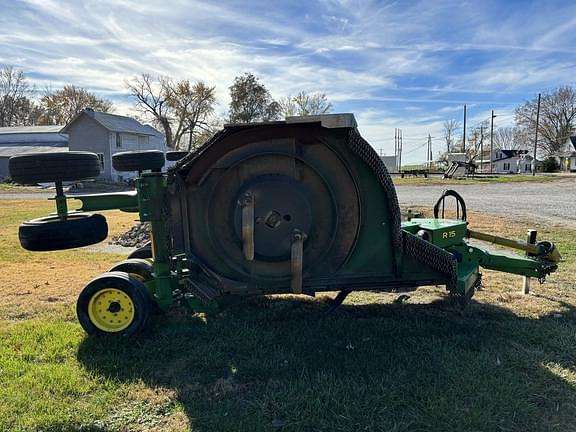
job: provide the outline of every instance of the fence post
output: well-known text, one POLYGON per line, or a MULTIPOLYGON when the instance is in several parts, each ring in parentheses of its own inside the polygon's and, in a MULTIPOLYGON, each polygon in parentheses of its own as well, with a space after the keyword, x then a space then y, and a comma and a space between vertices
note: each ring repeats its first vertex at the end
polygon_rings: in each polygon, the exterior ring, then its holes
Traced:
MULTIPOLYGON (((537 231, 535 230, 528 230, 527 235, 527 243, 530 244, 536 244, 537 231)), ((523 278, 523 283, 522 292, 524 295, 529 294, 530 288, 530 278, 525 276, 523 278)), ((528 255, 528 252, 525 254, 528 255)))

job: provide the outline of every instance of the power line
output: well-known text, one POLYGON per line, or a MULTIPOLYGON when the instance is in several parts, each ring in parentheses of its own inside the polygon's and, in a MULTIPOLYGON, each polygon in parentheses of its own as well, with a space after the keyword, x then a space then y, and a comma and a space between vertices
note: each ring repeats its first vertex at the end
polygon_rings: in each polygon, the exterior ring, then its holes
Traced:
POLYGON ((423 148, 429 143, 427 141, 420 145, 420 146, 413 149, 404 153, 406 155, 410 154, 414 152, 423 148))

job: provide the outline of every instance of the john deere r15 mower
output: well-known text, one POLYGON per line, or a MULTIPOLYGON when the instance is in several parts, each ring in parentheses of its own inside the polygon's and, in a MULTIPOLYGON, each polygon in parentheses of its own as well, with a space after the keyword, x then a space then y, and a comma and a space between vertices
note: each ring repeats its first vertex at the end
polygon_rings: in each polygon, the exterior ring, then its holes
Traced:
MULTIPOLYGON (((69 211, 61 183, 97 177, 101 166, 96 154, 78 152, 18 155, 10 159, 11 178, 20 183, 56 182, 56 214, 24 223, 19 227, 21 246, 35 252, 79 247, 100 242, 108 236, 106 218, 95 212, 113 209, 139 213, 140 220, 151 222, 152 244, 88 283, 79 296, 77 307, 78 320, 89 334, 133 335, 145 329, 156 309, 165 310, 176 302, 188 304, 196 309, 223 297, 288 293, 311 295, 325 291, 340 292, 334 303, 339 304, 350 291, 404 291, 427 285, 444 285, 454 298, 469 299, 480 282, 480 267, 541 279, 556 270, 560 257, 553 244, 545 241, 534 245, 498 238, 470 230, 464 216, 453 219, 437 218, 445 197, 436 205, 435 219, 413 219, 402 224, 395 188, 381 159, 358 132, 353 114, 293 117, 279 122, 227 125, 198 150, 183 156, 174 167, 163 173, 164 154, 156 151, 114 153, 111 163, 117 172, 138 171, 134 192, 73 195, 83 203, 79 209, 69 211), (529 256, 512 256, 486 251, 467 243, 472 236, 525 250, 529 256)), ((456 197, 461 208, 466 205, 456 193, 456 197)))

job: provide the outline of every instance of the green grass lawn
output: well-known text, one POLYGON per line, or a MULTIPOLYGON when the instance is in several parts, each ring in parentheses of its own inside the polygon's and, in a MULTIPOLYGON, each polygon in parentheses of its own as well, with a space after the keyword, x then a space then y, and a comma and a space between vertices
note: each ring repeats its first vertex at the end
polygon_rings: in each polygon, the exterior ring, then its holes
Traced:
MULTIPOLYGON (((576 232, 540 229, 541 238, 555 239, 566 260, 560 273, 552 276, 546 285, 533 284, 533 295, 519 296, 519 278, 486 271, 486 287, 464 313, 449 304, 441 288, 424 288, 413 293, 406 304, 394 304, 395 294, 355 293, 334 315, 325 316, 326 305, 319 299, 290 296, 247 299, 209 317, 178 308, 158 318, 147 336, 120 340, 86 338, 74 315, 75 297, 86 281, 122 258, 115 255, 81 251, 33 254, 18 250, 16 234, 17 221, 48 212, 49 205, 40 201, 0 201, 0 260, 7 270, 0 280, 0 431, 181 431, 273 431, 273 424, 285 431, 576 431, 576 297, 572 275, 576 270, 576 232)), ((497 225, 509 235, 524 237, 526 226, 472 215, 470 220, 483 230, 497 225)), ((110 211, 108 220, 124 227, 130 224, 133 216, 110 211)))

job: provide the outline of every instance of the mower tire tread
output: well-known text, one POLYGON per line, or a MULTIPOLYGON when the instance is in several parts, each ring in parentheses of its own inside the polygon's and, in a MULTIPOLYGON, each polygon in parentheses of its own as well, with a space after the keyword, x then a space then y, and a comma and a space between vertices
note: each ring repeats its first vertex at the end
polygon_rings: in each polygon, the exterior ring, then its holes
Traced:
POLYGON ((141 247, 135 250, 128 255, 128 259, 136 258, 143 259, 149 259, 153 257, 152 254, 152 249, 150 241, 141 247))
POLYGON ((181 159, 189 154, 189 152, 185 151, 168 151, 166 154, 166 160, 171 161, 177 161, 181 159))
MULTIPOLYGON (((126 337, 138 335, 145 331, 149 326, 153 312, 154 302, 143 283, 125 272, 113 271, 101 275, 87 284, 78 297, 76 309, 78 319, 82 327, 89 335, 102 336, 115 336, 126 337), (103 311, 93 307, 93 300, 106 290, 119 293, 127 302, 132 309, 133 315, 124 328, 103 328, 101 317, 97 315, 103 311)), ((104 315, 108 312, 104 310, 104 315)))
POLYGON ((19 228, 19 239, 22 247, 27 250, 32 251, 51 251, 75 248, 86 246, 98 243, 104 240, 108 234, 108 226, 105 217, 99 214, 82 213, 70 214, 65 220, 56 215, 35 219, 22 223, 19 228))
POLYGON ((12 180, 17 183, 24 184, 32 184, 50 182, 56 182, 75 181, 95 178, 99 176, 101 167, 99 159, 96 154, 87 152, 72 152, 52 153, 34 153, 12 156, 9 160, 9 170, 12 180))
POLYGON ((112 156, 112 165, 115 170, 121 172, 127 172, 151 170, 160 170, 164 165, 165 161, 164 152, 157 150, 147 150, 143 151, 130 151, 117 153, 112 156))

